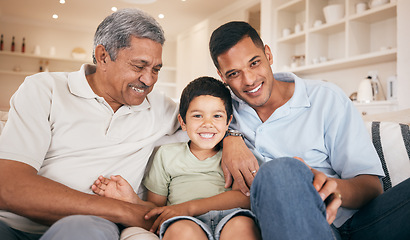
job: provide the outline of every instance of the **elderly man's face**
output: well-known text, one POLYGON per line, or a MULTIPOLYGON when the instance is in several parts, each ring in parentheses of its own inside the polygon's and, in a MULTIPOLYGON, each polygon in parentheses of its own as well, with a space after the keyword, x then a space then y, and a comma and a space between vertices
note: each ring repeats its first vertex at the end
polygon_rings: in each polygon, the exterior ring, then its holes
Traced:
POLYGON ((152 91, 153 87, 157 80, 159 72, 162 66, 162 45, 150 39, 131 37, 131 47, 120 50, 115 61, 113 61, 108 57, 105 70, 106 74, 106 81, 109 86, 104 87, 109 98, 105 100, 113 107, 117 104, 118 108, 122 105, 138 105, 142 103, 147 95, 152 91))

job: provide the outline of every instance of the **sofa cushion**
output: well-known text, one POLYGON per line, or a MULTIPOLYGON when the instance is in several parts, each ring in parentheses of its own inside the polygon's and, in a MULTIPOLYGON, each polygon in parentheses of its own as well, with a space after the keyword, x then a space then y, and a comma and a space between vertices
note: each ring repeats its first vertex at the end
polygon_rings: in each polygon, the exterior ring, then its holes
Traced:
POLYGON ((385 191, 410 177, 410 134, 409 125, 391 122, 366 122, 366 126, 371 134, 372 140, 378 154, 380 158, 385 175, 382 179, 383 185, 385 191))

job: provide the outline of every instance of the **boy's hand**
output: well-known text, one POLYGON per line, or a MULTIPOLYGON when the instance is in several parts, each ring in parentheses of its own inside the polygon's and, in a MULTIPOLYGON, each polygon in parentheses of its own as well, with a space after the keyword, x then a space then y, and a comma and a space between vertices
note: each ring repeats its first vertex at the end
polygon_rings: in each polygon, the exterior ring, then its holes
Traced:
POLYGON ((145 219, 148 220, 154 217, 158 216, 151 228, 150 231, 159 234, 159 229, 163 222, 173 217, 178 216, 190 216, 190 214, 187 207, 182 204, 175 204, 177 205, 166 206, 154 208, 145 215, 145 219))
POLYGON ((103 196, 136 204, 140 203, 140 199, 134 191, 129 183, 125 179, 118 175, 112 175, 110 179, 100 176, 94 183, 91 187, 94 193, 100 196, 103 196))

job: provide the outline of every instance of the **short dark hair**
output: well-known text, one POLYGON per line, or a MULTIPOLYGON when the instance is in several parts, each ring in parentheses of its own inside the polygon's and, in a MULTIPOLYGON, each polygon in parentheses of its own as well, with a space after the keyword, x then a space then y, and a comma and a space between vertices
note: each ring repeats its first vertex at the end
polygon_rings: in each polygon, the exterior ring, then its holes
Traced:
POLYGON ((217 58, 222 54, 229 50, 245 37, 250 37, 254 44, 259 48, 264 49, 264 44, 256 30, 249 24, 245 22, 239 21, 233 21, 225 24, 216 29, 212 34, 210 39, 209 46, 211 57, 216 68, 219 69, 219 64, 217 58))
POLYGON ((232 100, 230 92, 223 82, 212 77, 204 76, 196 79, 190 82, 184 89, 181 95, 180 100, 179 113, 185 123, 186 121, 186 114, 190 104, 194 98, 199 96, 208 95, 219 98, 224 102, 225 109, 228 117, 227 122, 229 122, 229 119, 233 112, 232 105, 232 100))

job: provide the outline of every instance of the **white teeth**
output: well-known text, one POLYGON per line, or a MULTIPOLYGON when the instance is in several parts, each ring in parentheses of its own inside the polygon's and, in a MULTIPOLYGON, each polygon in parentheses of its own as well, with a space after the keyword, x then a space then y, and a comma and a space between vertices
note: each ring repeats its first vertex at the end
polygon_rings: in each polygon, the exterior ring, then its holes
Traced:
POLYGON ((141 93, 145 92, 144 91, 143 89, 140 89, 132 86, 131 88, 135 91, 141 93))
POLYGON ((262 85, 261 83, 259 86, 254 89, 250 91, 247 91, 250 93, 254 93, 260 89, 262 85))
POLYGON ((200 137, 207 138, 211 138, 215 135, 211 133, 202 133, 198 135, 202 136, 200 137))

